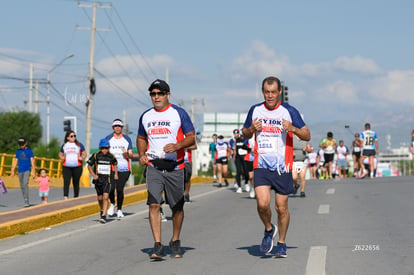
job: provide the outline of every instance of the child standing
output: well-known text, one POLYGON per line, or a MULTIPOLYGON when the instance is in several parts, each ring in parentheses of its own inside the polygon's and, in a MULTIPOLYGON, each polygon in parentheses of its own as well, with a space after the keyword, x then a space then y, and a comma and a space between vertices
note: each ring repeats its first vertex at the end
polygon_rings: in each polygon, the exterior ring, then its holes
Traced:
POLYGON ((100 223, 106 223, 106 219, 108 204, 108 200, 109 192, 111 189, 111 180, 110 180, 112 172, 114 176, 114 180, 118 180, 117 161, 114 155, 109 152, 110 145, 109 140, 105 139, 101 139, 99 143, 99 149, 100 151, 92 155, 87 162, 88 164, 88 169, 93 178, 93 182, 95 185, 95 189, 97 193, 98 204, 99 204, 101 210, 100 213, 100 223))
POLYGON ((43 168, 42 167, 39 171, 39 176, 36 180, 39 184, 39 197, 41 197, 41 202, 42 204, 46 204, 48 199, 49 187, 49 178, 47 174, 47 171, 43 168))

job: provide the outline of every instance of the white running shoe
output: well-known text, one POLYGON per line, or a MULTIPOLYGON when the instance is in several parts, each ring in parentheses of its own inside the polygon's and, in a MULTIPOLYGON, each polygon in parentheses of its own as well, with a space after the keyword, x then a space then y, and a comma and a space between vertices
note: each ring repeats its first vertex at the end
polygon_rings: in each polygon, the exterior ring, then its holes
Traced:
POLYGON ((161 221, 163 222, 167 222, 167 219, 164 213, 162 211, 161 214, 161 221))
POLYGON ((254 199, 255 197, 255 191, 253 187, 250 191, 249 196, 250 198, 254 199))
POLYGON ((122 211, 123 210, 118 210, 117 213, 117 218, 121 218, 125 216, 124 215, 122 211))
POLYGON ((107 212, 108 215, 111 216, 114 214, 114 210, 115 206, 114 204, 110 204, 110 206, 107 212))
POLYGON ((248 182, 245 186, 245 191, 248 192, 250 191, 250 185, 248 182))
POLYGON ((236 191, 236 193, 242 193, 243 192, 241 187, 239 187, 236 191))

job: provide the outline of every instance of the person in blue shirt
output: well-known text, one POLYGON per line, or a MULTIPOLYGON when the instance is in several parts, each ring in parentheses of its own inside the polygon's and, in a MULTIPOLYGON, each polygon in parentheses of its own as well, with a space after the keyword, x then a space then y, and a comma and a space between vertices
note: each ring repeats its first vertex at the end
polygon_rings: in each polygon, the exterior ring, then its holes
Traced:
POLYGON ((15 173, 16 166, 18 163, 18 173, 20 185, 24 200, 24 207, 30 207, 29 200, 29 188, 28 186, 30 173, 33 179, 35 176, 35 168, 34 155, 31 149, 27 147, 27 141, 23 138, 19 138, 18 141, 19 147, 16 151, 15 157, 12 164, 11 176, 13 177, 15 173))

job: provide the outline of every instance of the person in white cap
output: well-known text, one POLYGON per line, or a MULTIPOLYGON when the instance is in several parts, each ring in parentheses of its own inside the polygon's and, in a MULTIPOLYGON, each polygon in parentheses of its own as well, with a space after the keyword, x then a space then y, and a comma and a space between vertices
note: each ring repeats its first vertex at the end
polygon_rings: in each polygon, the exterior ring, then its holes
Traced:
POLYGON ((109 198, 111 203, 108 211, 108 215, 110 216, 114 215, 115 203, 115 189, 117 196, 116 200, 117 212, 117 219, 124 217, 124 213, 122 211, 122 207, 124 199, 124 189, 127 182, 131 173, 130 159, 133 155, 132 148, 132 142, 129 136, 125 135, 122 131, 124 126, 122 119, 114 119, 112 124, 113 132, 105 138, 109 140, 110 146, 110 152, 115 156, 117 160, 118 176, 118 180, 111 179, 114 184, 111 185, 111 189, 109 193, 109 198))

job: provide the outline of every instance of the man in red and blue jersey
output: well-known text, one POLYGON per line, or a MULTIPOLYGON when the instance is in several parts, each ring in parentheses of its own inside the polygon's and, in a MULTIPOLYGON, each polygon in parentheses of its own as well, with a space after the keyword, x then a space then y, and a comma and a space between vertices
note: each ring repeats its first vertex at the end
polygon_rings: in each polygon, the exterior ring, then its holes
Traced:
POLYGON ((273 241, 279 229, 279 239, 276 247, 275 256, 284 258, 287 257, 285 240, 290 218, 288 207, 288 195, 293 192, 292 170, 293 160, 293 135, 296 135, 300 140, 310 141, 310 132, 297 109, 286 103, 282 103, 279 99, 282 90, 280 80, 275 77, 271 76, 264 79, 262 83, 262 91, 264 98, 264 102, 252 106, 249 111, 242 130, 245 138, 250 138, 255 134, 255 143, 253 167, 254 169, 254 184, 257 201, 257 205, 258 213, 265 227, 264 237, 260 247, 261 252, 268 254, 273 250, 273 241), (275 204, 278 217, 278 227, 271 222, 271 218, 272 212, 270 206, 271 199, 270 194, 271 189, 275 190, 275 204))
POLYGON ((139 154, 139 161, 141 165, 147 165, 146 174, 148 197, 147 203, 149 206, 149 218, 154 240, 154 248, 150 258, 155 259, 161 258, 165 255, 161 239, 161 222, 160 207, 164 202, 162 194, 165 193, 166 201, 169 205, 172 211, 173 235, 169 244, 172 255, 171 256, 175 258, 181 258, 183 253, 181 249, 180 234, 184 216, 183 208, 184 204, 184 149, 189 147, 195 144, 195 130, 190 118, 186 111, 180 107, 169 102, 170 94, 170 86, 163 80, 157 79, 150 85, 149 90, 153 106, 142 114, 139 120, 137 140, 137 146, 139 154))

